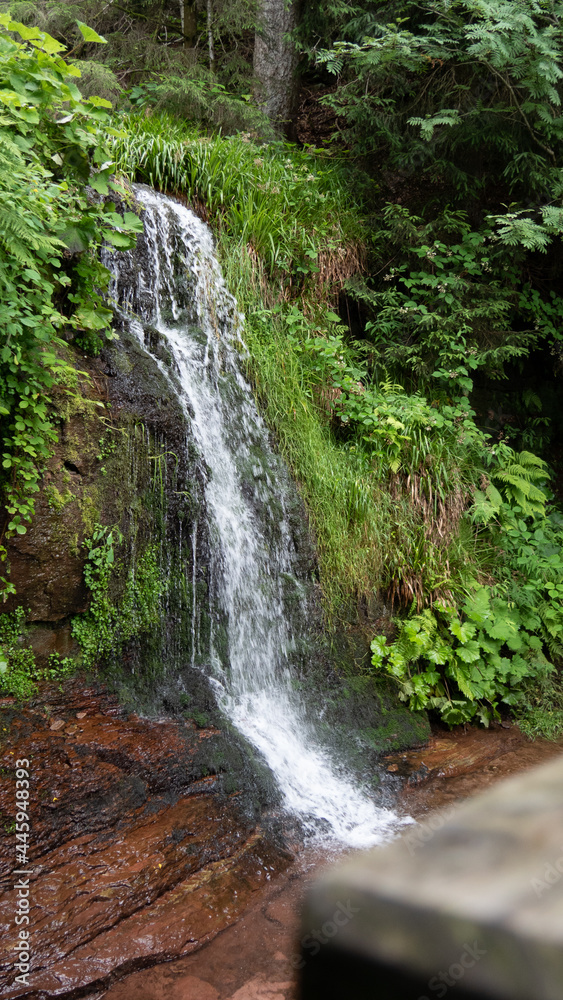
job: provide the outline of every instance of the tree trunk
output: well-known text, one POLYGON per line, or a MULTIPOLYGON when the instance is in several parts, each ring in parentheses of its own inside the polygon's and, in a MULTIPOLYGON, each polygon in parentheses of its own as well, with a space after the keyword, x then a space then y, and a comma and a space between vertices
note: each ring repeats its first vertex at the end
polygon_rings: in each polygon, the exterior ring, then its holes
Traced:
POLYGON ((215 66, 214 40, 213 38, 213 9, 212 0, 207 0, 207 24, 208 38, 209 60, 209 69, 214 72, 215 66))
POLYGON ((192 49, 195 45, 197 34, 197 18, 195 4, 195 0, 180 0, 180 7, 183 41, 183 46, 192 49))
POLYGON ((296 25, 298 1, 294 0, 289 4, 284 0, 260 0, 260 5, 254 52, 254 71, 258 81, 257 100, 270 119, 280 125, 286 133, 292 137, 295 125, 292 119, 294 113, 297 93, 297 55, 292 41, 286 37, 296 25))

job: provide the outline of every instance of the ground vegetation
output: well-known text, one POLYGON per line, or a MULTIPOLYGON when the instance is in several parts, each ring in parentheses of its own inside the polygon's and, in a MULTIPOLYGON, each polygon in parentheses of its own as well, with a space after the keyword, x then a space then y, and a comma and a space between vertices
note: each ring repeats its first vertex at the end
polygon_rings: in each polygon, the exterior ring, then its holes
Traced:
POLYGON ((404 2, 307 4, 290 37, 310 108, 299 117, 298 144, 288 144, 260 104, 253 64, 259 10, 249 2, 169 5, 165 2, 12 4, 20 25, 3 20, 4 95, 3 153, 11 200, 26 198, 37 220, 33 234, 19 233, 28 274, 15 307, 14 276, 7 296, 22 345, 31 338, 26 309, 41 311, 45 342, 25 348, 25 364, 36 366, 23 391, 20 361, 4 346, 6 531, 24 531, 50 438, 48 390, 54 379, 70 379, 49 351, 64 324, 91 350, 106 333, 108 314, 89 305, 105 286, 95 252, 102 239, 127 240, 134 218, 109 219, 108 207, 84 194, 87 181, 102 194, 122 177, 145 181, 188 201, 214 228, 227 279, 245 314, 246 366, 259 402, 304 494, 318 544, 320 576, 329 615, 338 616, 355 601, 372 635, 373 671, 388 673, 412 709, 430 708, 449 724, 477 719, 486 724, 512 710, 531 731, 559 732, 563 720, 560 669, 563 646, 563 524, 560 512, 561 236, 563 229, 562 4, 553 0, 408 0, 404 2), (35 193, 20 177, 31 169, 37 176, 35 193), (32 427, 25 415, 35 391, 32 427), (322 110, 322 135, 314 132, 322 110))

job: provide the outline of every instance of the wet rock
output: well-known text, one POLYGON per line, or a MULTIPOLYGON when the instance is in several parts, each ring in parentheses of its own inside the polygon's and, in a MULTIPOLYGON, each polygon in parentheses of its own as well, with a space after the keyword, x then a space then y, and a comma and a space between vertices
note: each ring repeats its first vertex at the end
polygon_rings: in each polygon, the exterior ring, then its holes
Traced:
MULTIPOLYGON (((331 859, 320 851, 309 854, 302 852, 289 867, 255 894, 243 917, 204 948, 177 961, 138 972, 111 987, 104 1000, 233 1000, 245 996, 268 1000, 277 994, 284 1000, 294 1000, 298 996, 296 977, 302 961, 299 951, 300 904, 309 883, 331 859)), ((561 751, 557 744, 531 743, 516 729, 466 730, 459 726, 451 735, 442 731, 434 735, 425 748, 397 757, 403 766, 405 789, 402 808, 418 815, 442 803, 441 789, 445 789, 445 796, 456 794, 458 799, 486 787, 508 773, 524 769, 561 751), (449 777, 438 778, 438 773, 447 761, 452 770, 449 777), (406 766, 410 758, 410 772, 418 775, 415 783, 408 783, 406 766), (425 781, 421 768, 421 760, 429 760, 425 781), (454 773, 459 767, 464 773, 454 773)), ((427 827, 418 825, 407 829, 415 832, 427 827)))
POLYGON ((540 739, 531 741, 515 726, 496 725, 487 730, 460 726, 449 732, 437 729, 423 748, 387 758, 388 769, 393 767, 396 773, 405 783, 400 799, 404 808, 417 817, 432 809, 438 809, 476 794, 502 778, 521 772, 547 760, 563 751, 563 740, 552 742, 540 739))
POLYGON ((139 968, 190 953, 237 920, 255 891, 288 864, 289 856, 270 840, 239 805, 239 794, 226 794, 219 775, 208 773, 202 762, 222 733, 198 728, 186 720, 144 720, 130 715, 102 689, 73 682, 63 696, 53 688, 27 709, 0 707, 0 765, 3 770, 0 805, 4 828, 0 849, 0 872, 7 890, 0 903, 0 990, 5 997, 72 997, 82 995, 85 987, 97 988, 139 968), (8 821, 14 818, 15 788, 15 759, 24 755, 30 760, 31 782, 30 927, 32 932, 30 985, 17 988, 13 963, 15 835, 8 821))

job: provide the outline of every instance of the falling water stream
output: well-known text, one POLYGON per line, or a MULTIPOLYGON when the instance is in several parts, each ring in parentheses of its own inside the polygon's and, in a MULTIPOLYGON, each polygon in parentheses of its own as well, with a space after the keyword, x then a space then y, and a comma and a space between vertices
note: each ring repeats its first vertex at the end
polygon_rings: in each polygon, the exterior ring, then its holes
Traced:
MULTIPOLYGON (((306 707, 294 684, 288 660, 296 644, 286 606, 287 581, 299 597, 295 548, 287 512, 288 476, 269 446, 267 431, 257 411, 251 391, 240 370, 241 319, 225 286, 208 227, 184 206, 141 185, 134 190, 144 212, 145 233, 134 252, 114 254, 108 262, 114 274, 113 292, 124 321, 150 354, 146 327, 156 330, 173 358, 172 367, 155 358, 177 393, 190 423, 204 471, 206 508, 211 542, 210 583, 227 622, 227 656, 220 656, 212 634, 210 671, 218 702, 229 719, 265 759, 281 790, 284 808, 300 820, 308 834, 354 847, 370 846, 388 839, 402 822, 394 812, 377 806, 355 777, 341 766, 316 732, 314 709, 306 707)), ((195 528, 192 548, 195 571, 195 528)))

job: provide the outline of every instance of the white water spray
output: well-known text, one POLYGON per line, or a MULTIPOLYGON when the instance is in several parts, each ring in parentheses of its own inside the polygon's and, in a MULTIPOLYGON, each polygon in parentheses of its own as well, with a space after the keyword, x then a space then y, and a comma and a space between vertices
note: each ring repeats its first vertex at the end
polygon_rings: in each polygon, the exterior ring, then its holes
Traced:
POLYGON ((310 717, 295 690, 287 659, 295 643, 284 605, 284 583, 295 576, 295 548, 284 504, 284 471, 269 447, 266 429, 256 409, 250 388, 240 372, 236 347, 240 339, 240 318, 221 275, 209 229, 187 208, 142 186, 135 191, 145 213, 144 247, 134 254, 113 254, 110 262, 114 275, 114 288, 132 330, 146 349, 142 321, 159 331, 173 357, 178 379, 172 380, 169 370, 158 362, 178 393, 208 474, 205 495, 212 544, 211 571, 213 585, 228 624, 228 667, 224 668, 218 655, 212 656, 213 681, 221 708, 250 743, 260 751, 279 784, 287 811, 299 817, 309 834, 360 848, 384 842, 403 821, 392 811, 378 807, 353 776, 340 767, 318 737, 310 717))

